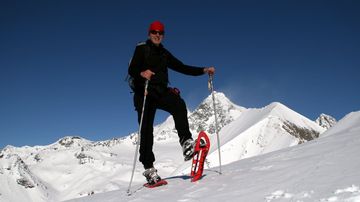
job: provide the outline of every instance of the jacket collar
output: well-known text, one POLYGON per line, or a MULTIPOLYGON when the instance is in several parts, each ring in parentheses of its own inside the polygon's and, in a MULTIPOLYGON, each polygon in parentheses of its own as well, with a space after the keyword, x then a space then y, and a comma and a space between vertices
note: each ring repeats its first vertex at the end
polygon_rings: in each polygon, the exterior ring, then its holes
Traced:
POLYGON ((161 43, 159 46, 156 46, 156 45, 152 43, 150 39, 147 39, 146 44, 150 46, 150 47, 161 48, 162 50, 163 46, 161 43))

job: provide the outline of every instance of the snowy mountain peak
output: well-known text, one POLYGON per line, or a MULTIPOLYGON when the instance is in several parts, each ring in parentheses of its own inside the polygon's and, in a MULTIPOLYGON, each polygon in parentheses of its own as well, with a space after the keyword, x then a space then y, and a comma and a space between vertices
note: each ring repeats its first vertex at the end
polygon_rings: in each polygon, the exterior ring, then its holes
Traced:
POLYGON ((289 134, 295 137, 299 140, 299 143, 303 143, 303 142, 312 140, 319 137, 319 135, 325 131, 324 129, 320 127, 314 122, 300 114, 296 112, 284 105, 278 102, 274 102, 264 108, 269 108, 271 111, 270 115, 278 117, 281 121, 282 125, 282 129, 283 129, 289 134))
MULTIPOLYGON (((235 107, 241 109, 246 109, 243 107, 241 107, 235 104, 228 98, 226 96, 224 93, 216 91, 214 91, 214 95, 215 101, 218 105, 224 106, 235 107)), ((213 101, 212 94, 210 94, 207 98, 206 97, 200 105, 204 104, 213 105, 213 101)))
POLYGON ((298 115, 297 113, 289 108, 283 104, 279 102, 273 102, 268 105, 262 108, 262 114, 263 112, 266 116, 271 115, 283 117, 285 117, 289 118, 288 116, 292 117, 296 117, 298 115), (294 114, 296 113, 296 115, 294 114))
POLYGON ((284 115, 289 115, 293 113, 297 113, 296 112, 289 108, 285 105, 279 102, 273 102, 263 108, 265 112, 266 111, 270 113, 284 113, 284 115))
POLYGON ((218 131, 226 125, 238 118, 242 112, 246 109, 237 105, 232 102, 226 97, 224 93, 218 92, 214 92, 214 101, 211 94, 189 115, 189 119, 190 129, 196 134, 202 130, 207 132, 211 134, 215 133, 215 122, 214 103, 215 99, 215 104, 216 112, 218 119, 218 131))
POLYGON ((265 116, 274 116, 279 118, 284 121, 289 122, 302 128, 311 128, 317 131, 320 133, 324 132, 323 128, 317 126, 319 125, 315 123, 315 122, 300 114, 289 108, 283 104, 278 102, 274 102, 270 104, 263 108, 263 113, 265 113, 265 116))
POLYGON ((287 108, 288 110, 288 107, 283 104, 279 102, 273 102, 271 103, 267 106, 265 106, 272 109, 279 108, 287 108))
POLYGON ((66 136, 57 141, 57 143, 65 147, 69 147, 73 146, 76 147, 80 147, 91 144, 91 141, 90 141, 78 136, 66 136))
POLYGON ((328 129, 335 125, 337 122, 337 120, 333 117, 329 115, 322 113, 316 120, 315 122, 319 124, 322 127, 326 129, 328 129))

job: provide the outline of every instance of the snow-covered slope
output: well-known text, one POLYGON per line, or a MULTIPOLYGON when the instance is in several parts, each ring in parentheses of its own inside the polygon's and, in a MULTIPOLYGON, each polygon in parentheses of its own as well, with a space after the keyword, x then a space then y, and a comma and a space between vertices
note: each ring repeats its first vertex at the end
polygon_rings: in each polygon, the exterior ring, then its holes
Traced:
MULTIPOLYGON (((134 133, 126 137, 109 140, 94 142, 78 137, 65 137, 51 145, 19 148, 9 146, 0 151, 0 201, 60 201, 122 189, 127 185, 130 178, 133 158, 135 150, 136 135, 134 133)), ((237 161, 241 159, 277 150, 302 143, 317 137, 325 129, 320 127, 315 123, 279 103, 273 103, 261 109, 247 109, 233 104, 224 94, 216 92, 216 106, 219 119, 223 165, 237 161)), ((183 162, 183 158, 172 118, 171 116, 165 122, 155 127, 155 139, 154 150, 156 157, 155 165, 162 177, 175 175, 171 173, 187 173, 189 165, 183 162)), ((207 168, 212 168, 218 165, 217 159, 216 140, 214 132, 214 116, 211 96, 208 96, 194 112, 189 112, 190 124, 193 134, 202 129, 206 130, 209 134, 213 145, 207 164, 207 168)), ((134 184, 140 184, 144 182, 144 178, 141 174, 143 170, 141 164, 137 163, 134 179, 134 184)))
POLYGON ((0 185, 0 201, 59 201, 93 194, 95 192, 101 192, 118 189, 121 182, 128 180, 127 175, 131 167, 129 162, 131 162, 130 151, 132 151, 134 146, 125 142, 120 143, 115 146, 107 146, 114 141, 92 142, 79 137, 64 137, 55 143, 47 146, 25 147, 18 148, 9 146, 0 152, 0 176, 1 182, 8 182, 0 185), (18 183, 21 179, 22 184, 18 183))
POLYGON ((1 184, 0 193, 0 201, 4 201, 8 200, 11 201, 29 201, 27 200, 36 201, 42 201, 45 199, 49 199, 49 190, 47 186, 38 178, 32 172, 24 162, 19 156, 15 154, 5 156, 1 156, 2 160, 0 162, 0 180, 1 184), (2 198, 6 199, 6 200, 2 200, 2 198))
POLYGON ((292 147, 251 158, 244 159, 224 166, 222 176, 216 172, 216 168, 205 170, 205 175, 202 180, 192 184, 186 175, 174 176, 167 178, 169 184, 155 189, 149 189, 143 188, 141 183, 134 185, 134 193, 128 197, 126 193, 126 185, 122 186, 119 190, 76 199, 70 202, 106 202, 129 201, 204 201, 212 202, 225 201, 277 202, 279 201, 324 202, 360 202, 360 160, 358 155, 360 151, 360 111, 349 114, 330 130, 326 132, 321 138, 292 147))

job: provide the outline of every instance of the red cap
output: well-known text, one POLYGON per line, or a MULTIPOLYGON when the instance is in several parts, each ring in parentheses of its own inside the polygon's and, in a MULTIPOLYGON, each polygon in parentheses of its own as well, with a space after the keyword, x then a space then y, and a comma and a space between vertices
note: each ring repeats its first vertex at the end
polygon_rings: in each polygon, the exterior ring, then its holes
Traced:
POLYGON ((149 31, 155 30, 160 31, 164 31, 164 25, 159 21, 155 21, 150 24, 149 31))

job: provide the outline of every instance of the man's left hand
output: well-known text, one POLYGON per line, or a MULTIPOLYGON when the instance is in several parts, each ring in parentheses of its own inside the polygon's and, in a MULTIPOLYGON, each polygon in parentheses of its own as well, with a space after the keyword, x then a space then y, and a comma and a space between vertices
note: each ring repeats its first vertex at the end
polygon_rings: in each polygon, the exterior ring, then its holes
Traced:
POLYGON ((205 68, 204 69, 204 73, 207 73, 209 75, 213 75, 215 72, 215 68, 213 67, 207 67, 205 68))

